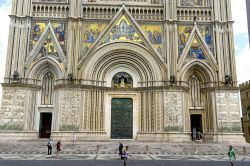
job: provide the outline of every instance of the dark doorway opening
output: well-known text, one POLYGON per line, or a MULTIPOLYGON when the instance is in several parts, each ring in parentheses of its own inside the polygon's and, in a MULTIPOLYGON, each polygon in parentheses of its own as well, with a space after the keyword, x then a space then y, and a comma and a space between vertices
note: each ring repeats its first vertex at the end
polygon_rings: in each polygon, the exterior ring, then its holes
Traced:
POLYGON ((132 139, 133 137, 133 100, 130 98, 113 98, 111 104, 111 139, 132 139))
POLYGON ((202 139, 203 128, 202 125, 202 115, 191 115, 191 130, 192 134, 191 136, 193 141, 202 139))
POLYGON ((40 118, 39 136, 39 138, 50 138, 51 132, 52 117, 52 113, 41 113, 40 118))

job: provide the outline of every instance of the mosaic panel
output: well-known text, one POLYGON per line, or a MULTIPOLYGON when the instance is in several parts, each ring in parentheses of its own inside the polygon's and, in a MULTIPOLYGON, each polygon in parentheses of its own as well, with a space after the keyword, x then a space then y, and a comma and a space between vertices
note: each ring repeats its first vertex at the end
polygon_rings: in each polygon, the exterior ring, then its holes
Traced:
MULTIPOLYGON (((48 23, 42 22, 33 22, 31 32, 31 39, 30 50, 32 50, 35 46, 40 38, 44 32, 46 28, 48 23)), ((65 39, 66 28, 66 24, 62 22, 63 23, 52 22, 52 27, 54 31, 55 35, 63 50, 65 51, 66 40, 65 39)), ((54 45, 51 41, 51 36, 48 37, 48 39, 51 47, 52 45, 53 47, 54 49, 55 47, 54 45)), ((47 43, 49 42, 47 41, 46 41, 47 43)))
POLYGON ((162 54, 162 38, 163 34, 162 27, 161 25, 141 25, 141 28, 144 32, 149 40, 157 50, 159 54, 162 54))
POLYGON ((138 43, 143 44, 141 39, 139 35, 138 34, 135 29, 125 16, 122 16, 121 18, 111 30, 105 37, 103 41, 103 43, 107 43, 113 41, 119 40, 120 41, 133 41, 138 43))
POLYGON ((54 30, 54 32, 56 36, 58 41, 63 49, 64 51, 65 47, 65 42, 66 44, 65 37, 66 29, 65 31, 66 27, 65 29, 65 23, 52 23, 52 26, 54 30))
POLYGON ((32 26, 31 33, 31 41, 30 39, 31 43, 31 51, 37 43, 41 36, 43 32, 44 32, 47 25, 45 22, 34 22, 32 26))
POLYGON ((206 60, 207 58, 204 54, 202 47, 200 43, 200 42, 196 36, 192 43, 191 47, 188 53, 187 59, 195 59, 206 60))
POLYGON ((83 29, 83 52, 86 53, 90 48, 99 36, 102 31, 106 28, 107 24, 105 23, 86 23, 88 24, 84 24, 83 29))
MULTIPOLYGON (((193 29, 193 26, 180 26, 178 27, 179 45, 179 56, 181 56, 183 52, 184 48, 185 48, 191 33, 193 29)), ((199 25, 198 27, 201 34, 206 42, 207 46, 208 46, 212 53, 214 53, 213 36, 213 30, 212 26, 203 25, 199 25)), ((204 55, 198 40, 196 37, 192 44, 191 49, 189 52, 189 57, 191 57, 195 54, 198 59, 205 59, 204 55)))

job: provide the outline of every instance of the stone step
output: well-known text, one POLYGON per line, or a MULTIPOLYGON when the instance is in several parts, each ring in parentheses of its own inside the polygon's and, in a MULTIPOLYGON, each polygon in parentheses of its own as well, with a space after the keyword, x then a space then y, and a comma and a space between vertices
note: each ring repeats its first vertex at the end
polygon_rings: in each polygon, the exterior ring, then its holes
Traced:
MULTIPOLYGON (((226 144, 209 144, 181 143, 177 144, 171 143, 163 143, 141 142, 131 142, 125 142, 125 144, 129 146, 129 150, 131 154, 179 154, 183 155, 188 154, 219 155, 227 155, 228 145, 226 144)), ((117 149, 118 145, 116 141, 106 142, 77 142, 77 146, 73 146, 71 142, 63 142, 63 148, 62 153, 82 154, 94 154, 98 153, 103 154, 118 154, 117 149)), ((33 142, 16 142, 12 143, 8 142, 0 142, 0 153, 32 153, 36 154, 45 153, 47 150, 47 140, 42 141, 41 140, 33 142)), ((235 150, 237 155, 243 155, 250 154, 250 144, 244 144, 242 145, 234 145, 235 150)), ((55 146, 53 149, 55 150, 55 146)), ((54 141, 54 147, 55 143, 54 141)))

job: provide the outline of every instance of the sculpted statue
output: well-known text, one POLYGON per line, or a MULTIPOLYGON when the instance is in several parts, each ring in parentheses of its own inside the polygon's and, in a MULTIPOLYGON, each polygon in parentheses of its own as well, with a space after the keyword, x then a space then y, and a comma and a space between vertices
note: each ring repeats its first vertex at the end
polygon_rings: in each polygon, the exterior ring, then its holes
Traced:
POLYGON ((73 73, 69 73, 71 74, 68 74, 68 80, 71 82, 73 82, 73 73))
POLYGON ((13 81, 18 81, 19 79, 19 73, 16 71, 14 71, 13 76, 13 81))
POLYGON ((225 78, 225 85, 228 86, 232 85, 233 81, 231 76, 230 75, 226 75, 225 78))
POLYGON ((171 75, 170 78, 171 85, 172 84, 174 84, 176 80, 175 75, 171 75))

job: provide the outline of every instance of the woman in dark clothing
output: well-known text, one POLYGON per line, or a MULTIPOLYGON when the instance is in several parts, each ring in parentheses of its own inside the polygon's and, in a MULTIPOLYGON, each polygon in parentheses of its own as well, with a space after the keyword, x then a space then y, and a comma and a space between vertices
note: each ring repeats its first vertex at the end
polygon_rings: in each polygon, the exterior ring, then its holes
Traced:
POLYGON ((59 140, 56 145, 57 153, 57 159, 59 156, 59 152, 60 154, 62 144, 61 143, 59 140))
POLYGON ((119 154, 122 160, 123 158, 123 145, 121 140, 119 143, 119 149, 118 147, 119 151, 119 154))

